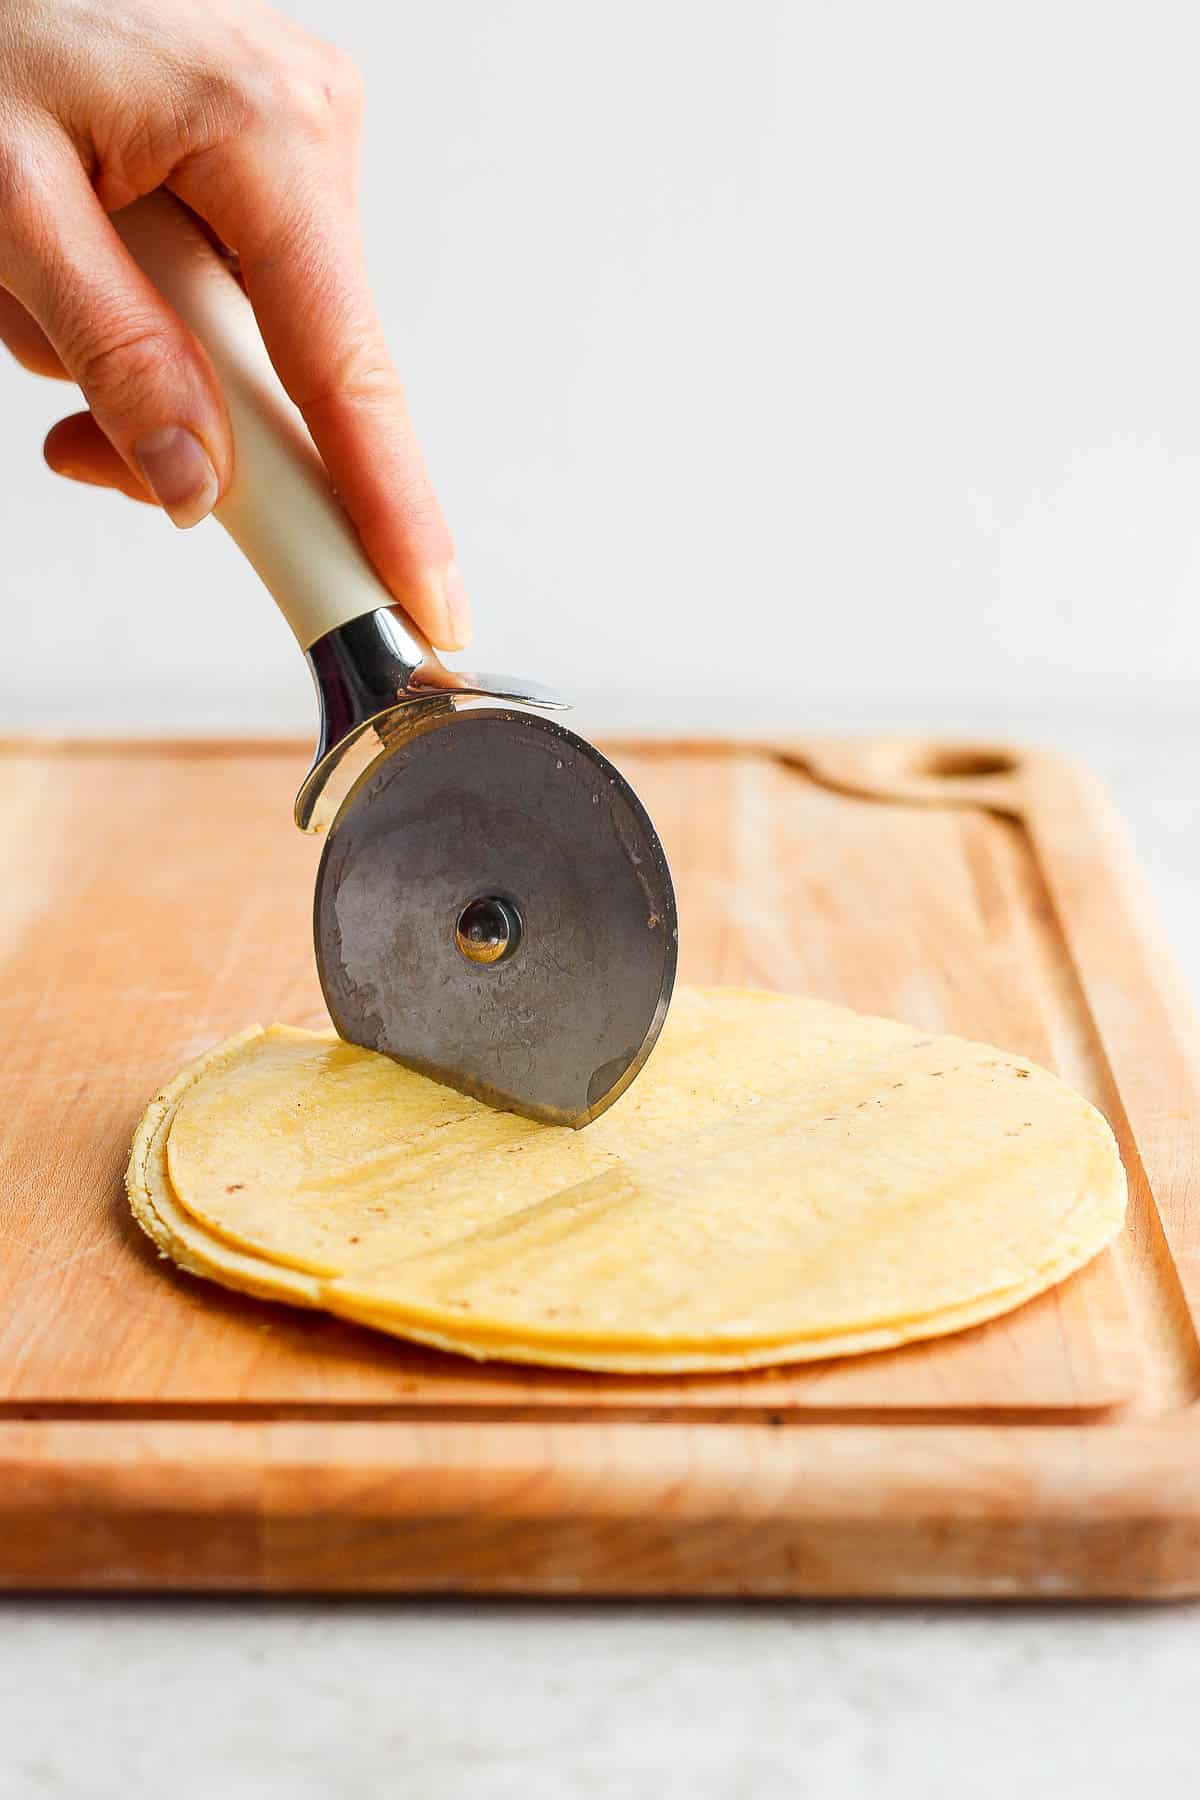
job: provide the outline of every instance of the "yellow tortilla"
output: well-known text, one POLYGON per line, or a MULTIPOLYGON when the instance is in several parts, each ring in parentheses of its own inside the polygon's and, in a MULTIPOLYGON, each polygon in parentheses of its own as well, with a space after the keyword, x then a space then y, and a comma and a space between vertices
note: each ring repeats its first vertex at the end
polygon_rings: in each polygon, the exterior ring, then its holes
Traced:
POLYGON ((679 991, 657 1050, 628 1094, 581 1134, 498 1113, 330 1035, 275 1028, 246 1032, 190 1067, 151 1106, 136 1138, 128 1182, 134 1212, 162 1249, 185 1268, 257 1294, 324 1308, 404 1336, 478 1356, 647 1373, 740 1368, 870 1350, 955 1330, 1011 1309, 1088 1261, 1120 1228, 1126 1189, 1116 1145, 1102 1116, 1055 1077, 1003 1051, 790 997, 730 990, 679 991))

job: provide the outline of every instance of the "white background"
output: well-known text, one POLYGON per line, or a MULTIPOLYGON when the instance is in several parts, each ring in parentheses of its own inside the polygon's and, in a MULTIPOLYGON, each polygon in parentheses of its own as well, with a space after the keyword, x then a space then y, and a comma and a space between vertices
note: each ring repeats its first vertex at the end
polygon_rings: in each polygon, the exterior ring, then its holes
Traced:
MULTIPOLYGON (((1185 5, 1013 0, 1006 4, 662 0, 455 0, 455 4, 304 0, 285 9, 355 51, 369 77, 364 206, 377 294, 457 540, 479 623, 470 662, 539 676, 582 698, 587 722, 702 723, 722 695, 792 724, 987 718, 994 729, 1079 710, 1111 719, 1192 706, 1200 641, 1200 11, 1185 5)), ((66 396, 13 367, 0 368, 3 621, 0 722, 110 727, 309 726, 308 678, 271 604, 214 523, 187 536, 121 498, 74 489, 41 468, 39 442, 66 396)))

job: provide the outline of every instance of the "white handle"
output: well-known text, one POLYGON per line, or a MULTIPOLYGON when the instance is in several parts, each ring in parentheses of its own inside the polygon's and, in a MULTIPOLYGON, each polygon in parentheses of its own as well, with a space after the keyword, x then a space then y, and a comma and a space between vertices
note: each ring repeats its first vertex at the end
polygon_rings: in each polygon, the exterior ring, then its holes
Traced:
MULTIPOLYGON (((221 382, 233 429, 235 464, 233 482, 214 512, 272 594, 303 650, 340 624, 396 602, 366 557, 352 524, 333 492, 326 470, 298 412, 283 389, 266 352, 250 304, 230 270, 182 208, 161 190, 115 215, 113 222, 138 264, 202 342, 221 382)), ((424 646, 427 640, 407 621, 415 641, 424 646)))

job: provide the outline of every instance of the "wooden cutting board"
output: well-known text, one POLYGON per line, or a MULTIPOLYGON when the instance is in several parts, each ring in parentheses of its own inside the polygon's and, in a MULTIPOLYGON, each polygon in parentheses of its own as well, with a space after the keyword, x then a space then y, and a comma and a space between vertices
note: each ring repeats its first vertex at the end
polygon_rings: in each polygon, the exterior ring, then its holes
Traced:
POLYGON ((613 749, 662 831, 680 891, 681 980, 774 986, 992 1041, 1056 1068, 1109 1115, 1131 1178, 1129 1226, 1114 1251, 1004 1321, 898 1352, 768 1373, 689 1379, 623 1379, 460 1362, 334 1321, 229 1295, 162 1264, 128 1217, 121 1178, 135 1119, 158 1084, 212 1042, 252 1021, 324 1022, 308 936, 317 843, 294 832, 289 804, 306 756, 297 744, 9 742, 0 752, 9 863, 0 896, 0 1584, 22 1587, 831 1595, 1160 1595, 1200 1591, 1200 1212, 1192 1026, 1175 977, 1145 919, 1128 852, 1088 777, 1048 755, 921 742, 630 743, 613 749))

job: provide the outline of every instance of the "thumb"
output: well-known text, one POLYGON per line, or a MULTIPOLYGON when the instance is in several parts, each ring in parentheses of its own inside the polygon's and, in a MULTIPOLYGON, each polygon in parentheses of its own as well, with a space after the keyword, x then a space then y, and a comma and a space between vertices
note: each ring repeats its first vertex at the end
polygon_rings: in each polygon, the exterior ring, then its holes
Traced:
POLYGON ((46 130, 0 152, 0 283, 19 299, 41 327, 71 377, 78 382, 96 420, 113 447, 179 526, 191 526, 210 513, 232 472, 232 435, 219 385, 203 348, 133 261, 101 207, 68 140, 46 130))

